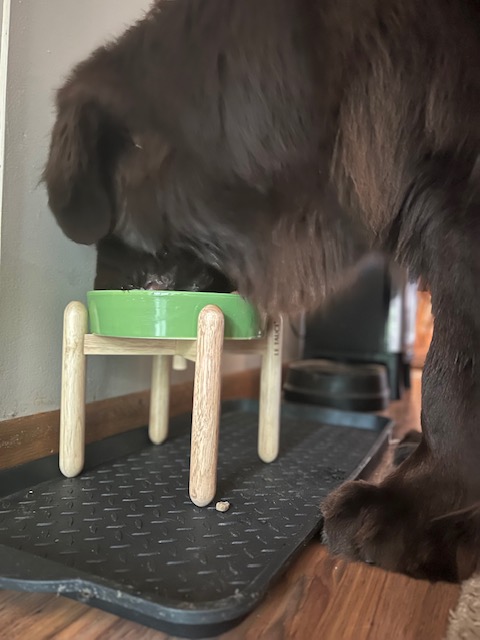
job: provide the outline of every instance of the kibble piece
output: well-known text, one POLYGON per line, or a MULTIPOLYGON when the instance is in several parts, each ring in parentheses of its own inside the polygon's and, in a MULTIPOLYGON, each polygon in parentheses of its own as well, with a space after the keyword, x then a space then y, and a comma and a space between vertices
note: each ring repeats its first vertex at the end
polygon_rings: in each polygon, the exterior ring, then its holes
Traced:
POLYGON ((220 501, 216 503, 216 510, 223 513, 229 510, 230 506, 231 506, 229 502, 227 501, 220 501))

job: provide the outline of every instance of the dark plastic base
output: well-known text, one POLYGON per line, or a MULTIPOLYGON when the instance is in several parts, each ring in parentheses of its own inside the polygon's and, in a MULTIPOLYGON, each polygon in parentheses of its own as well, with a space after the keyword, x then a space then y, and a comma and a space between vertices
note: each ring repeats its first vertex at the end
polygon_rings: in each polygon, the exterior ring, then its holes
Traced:
POLYGON ((386 368, 382 365, 361 363, 350 364, 326 359, 313 359, 294 362, 290 364, 284 386, 284 395, 287 401, 316 405, 350 411, 374 412, 386 409, 390 393, 388 385, 386 368))
POLYGON ((172 420, 170 438, 161 448, 150 445, 144 428, 87 447, 87 469, 79 478, 67 479, 59 474, 55 456, 0 474, 0 587, 5 589, 56 592, 174 635, 195 638, 213 636, 229 630, 250 613, 295 555, 322 526, 319 505, 323 497, 348 477, 359 477, 387 441, 390 425, 386 418, 290 404, 283 405, 281 455, 275 463, 264 465, 256 456, 258 405, 250 401, 228 402, 222 410, 218 498, 232 502, 229 512, 218 513, 213 506, 199 510, 188 499, 190 415, 172 420))
POLYGON ((390 400, 394 401, 402 398, 405 389, 409 389, 409 368, 408 357, 402 353, 394 352, 371 352, 332 350, 323 349, 315 351, 306 351, 304 355, 304 359, 329 359, 341 362, 353 364, 360 363, 369 363, 382 364, 387 368, 388 378, 388 384, 390 391, 390 400))

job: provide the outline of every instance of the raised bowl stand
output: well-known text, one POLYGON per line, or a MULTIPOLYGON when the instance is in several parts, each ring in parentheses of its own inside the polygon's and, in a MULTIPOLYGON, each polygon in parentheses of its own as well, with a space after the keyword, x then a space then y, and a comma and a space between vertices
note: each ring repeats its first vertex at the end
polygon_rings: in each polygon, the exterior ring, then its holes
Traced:
POLYGON ((268 319, 264 337, 245 340, 224 338, 224 317, 220 307, 208 304, 199 314, 197 337, 192 339, 122 338, 88 334, 88 310, 81 302, 70 302, 66 308, 64 316, 59 456, 60 471, 67 477, 76 477, 84 468, 85 446, 85 413, 86 357, 96 355, 153 355, 152 383, 148 434, 153 444, 162 444, 168 436, 171 358, 180 356, 195 363, 195 372, 192 415, 189 493, 193 504, 203 507, 211 503, 216 494, 221 391, 221 360, 223 352, 241 354, 259 354, 262 358, 261 371, 258 439, 258 456, 268 464, 277 458, 279 449, 282 357, 282 319, 268 319))

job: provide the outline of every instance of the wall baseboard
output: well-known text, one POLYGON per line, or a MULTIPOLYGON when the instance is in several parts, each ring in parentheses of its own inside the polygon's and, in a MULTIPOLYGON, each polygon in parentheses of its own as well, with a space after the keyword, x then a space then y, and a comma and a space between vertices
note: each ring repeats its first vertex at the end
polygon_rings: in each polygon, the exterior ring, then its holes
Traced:
MULTIPOLYGON (((59 435, 59 410, 6 420, 0 422, 0 468, 5 469, 53 454, 58 453, 59 435)), ((144 391, 86 404, 86 442, 92 442, 142 426, 148 423, 150 391, 144 391)), ((222 382, 222 400, 258 397, 260 376, 260 369, 250 369, 223 376, 222 382)), ((193 381, 171 386, 170 401, 170 416, 192 411, 193 381)))

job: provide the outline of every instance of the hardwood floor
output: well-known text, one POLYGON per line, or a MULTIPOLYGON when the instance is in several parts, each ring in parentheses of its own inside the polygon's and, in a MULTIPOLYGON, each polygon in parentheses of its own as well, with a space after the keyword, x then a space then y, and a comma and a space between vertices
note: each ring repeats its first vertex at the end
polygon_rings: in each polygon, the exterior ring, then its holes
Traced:
MULTIPOLYGON (((280 583, 275 587, 260 608, 235 630, 222 636, 222 640, 282 640, 324 639, 329 640, 443 640, 445 633, 449 610, 453 608, 458 598, 458 588, 450 585, 431 585, 425 582, 415 582, 405 577, 387 573, 362 565, 352 565, 329 558, 323 546, 313 542, 306 550, 280 583)), ((3 593, 0 597, 0 624, 8 633, 0 637, 16 640, 23 640, 27 638, 65 640, 167 640, 165 635, 60 597, 3 593)))
MULTIPOLYGON (((449 612, 458 601, 459 589, 456 585, 440 584, 433 585, 386 572, 361 564, 349 564, 341 560, 331 558, 319 541, 314 541, 303 552, 257 610, 236 629, 222 636, 222 640, 284 640, 442 640, 446 631, 449 612)), ((65 640, 167 640, 168 636, 67 599, 51 595, 2 592, 0 596, 0 639, 23 640, 27 638, 65 640)), ((394 438, 419 425, 420 372, 413 372, 413 390, 402 401, 393 405, 389 412, 397 422, 394 438)), ((376 480, 387 471, 390 463, 392 444, 382 463, 372 477, 376 480)))
POLYGON ((418 292, 417 297, 418 304, 417 308, 416 329, 416 337, 414 346, 413 367, 422 368, 424 363, 427 352, 431 341, 433 330, 433 319, 431 311, 431 300, 429 292, 418 292))

